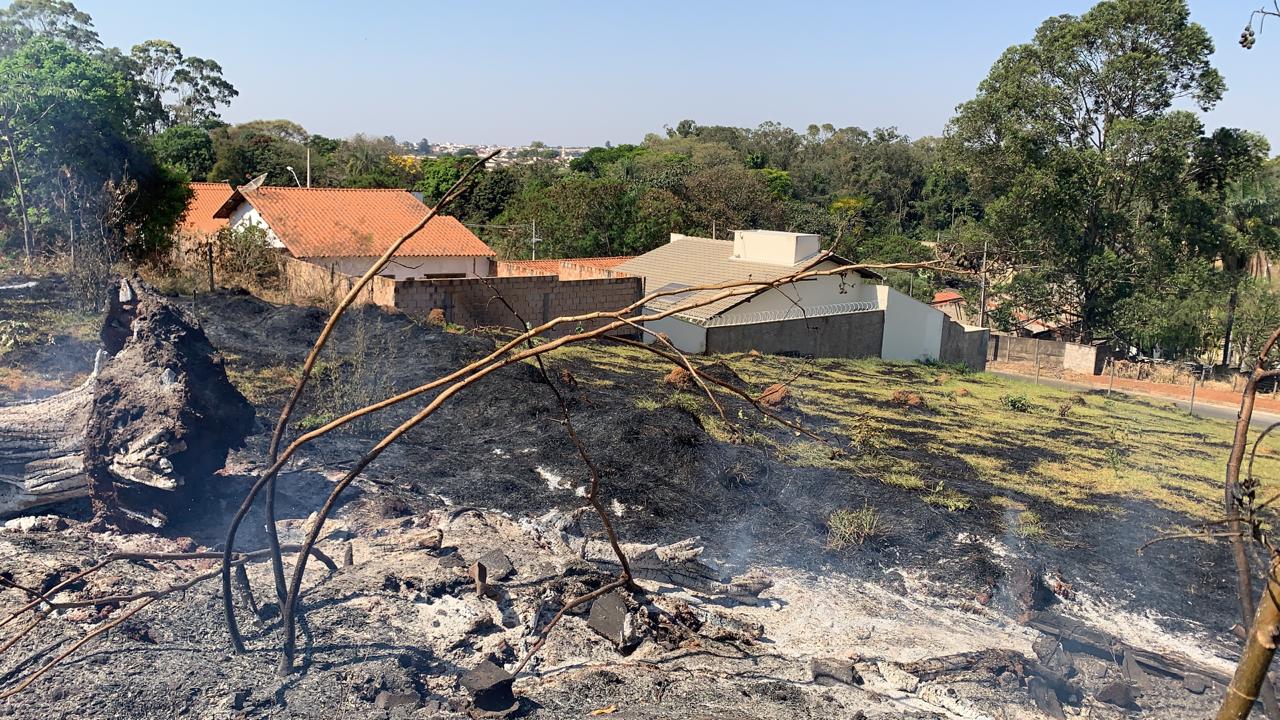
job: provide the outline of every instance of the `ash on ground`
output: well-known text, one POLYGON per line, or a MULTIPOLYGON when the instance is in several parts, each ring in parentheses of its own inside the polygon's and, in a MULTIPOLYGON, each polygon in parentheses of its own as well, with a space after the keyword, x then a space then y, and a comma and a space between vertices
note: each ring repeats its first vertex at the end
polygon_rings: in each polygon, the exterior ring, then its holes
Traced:
MULTIPOLYGON (((788 466, 753 445, 718 442, 682 408, 639 409, 630 394, 661 379, 610 375, 607 366, 562 362, 551 375, 568 398, 577 428, 604 474, 603 496, 636 567, 637 589, 611 593, 566 615, 534 660, 514 679, 508 675, 564 602, 612 581, 619 570, 594 517, 582 510, 586 473, 565 433, 554 396, 532 366, 511 366, 464 392, 371 466, 326 527, 319 547, 342 567, 307 566, 298 673, 278 677, 279 616, 266 563, 248 566, 256 597, 234 596, 249 652, 231 653, 216 581, 161 599, 0 705, 0 714, 21 718, 461 717, 806 718, 1204 717, 1213 713, 1233 658, 1231 589, 1201 570, 1226 561, 1220 546, 1172 543, 1142 557, 1133 552, 1153 527, 1186 521, 1168 512, 1118 500, 1116 517, 1060 518, 1070 544, 1031 546, 1017 539, 1008 513, 939 511, 905 491, 845 472, 788 466), (822 521, 832 509, 869 503, 894 510, 886 536, 842 554, 824 549, 822 521)), ((46 590, 113 551, 218 548, 229 517, 260 466, 282 395, 258 392, 256 433, 230 458, 214 491, 158 535, 124 535, 92 529, 79 506, 54 507, 46 517, 12 519, 0 535, 0 564, 13 584, 46 590)), ((345 405, 412 387, 491 351, 491 339, 456 335, 366 307, 345 320, 323 371, 296 418, 308 424, 345 405)), ((325 317, 321 310, 271 305, 243 293, 201 297, 194 310, 242 390, 301 360, 325 317)), ((305 448, 280 477, 279 528, 284 542, 298 542, 332 484, 368 444, 429 400, 425 397, 305 448)), ((1 693, 122 610, 109 606, 56 610, 0 657, 1 693)), ((212 561, 117 563, 52 598, 61 601, 162 587, 209 570, 212 561)), ((261 515, 250 515, 237 549, 262 548, 261 515)), ((0 591, 0 618, 28 600, 20 589, 0 591)))

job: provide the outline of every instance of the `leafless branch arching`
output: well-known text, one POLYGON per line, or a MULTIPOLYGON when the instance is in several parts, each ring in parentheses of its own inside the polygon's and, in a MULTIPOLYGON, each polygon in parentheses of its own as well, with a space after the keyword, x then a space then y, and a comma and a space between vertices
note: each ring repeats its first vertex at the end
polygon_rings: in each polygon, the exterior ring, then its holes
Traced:
POLYGON ((243 641, 239 634, 230 597, 231 584, 229 555, 234 544, 237 531, 263 487, 272 482, 286 462, 305 444, 353 421, 444 386, 459 379, 561 325, 578 325, 592 321, 609 320, 614 321, 603 327, 574 337, 574 342, 603 336, 625 324, 619 318, 627 317, 653 300, 686 292, 719 291, 711 296, 694 300, 645 316, 634 316, 629 319, 635 323, 660 319, 727 298, 755 294, 763 290, 806 279, 834 275, 842 275, 853 270, 914 269, 925 267, 940 268, 938 262, 911 263, 859 264, 821 270, 807 270, 767 281, 740 281, 663 291, 652 292, 618 311, 599 311, 573 316, 558 317, 521 333, 484 358, 425 384, 348 413, 300 436, 290 443, 258 478, 249 490, 230 523, 224 547, 222 582, 224 598, 224 612, 234 648, 243 652, 243 641))
MULTIPOLYGON (((339 480, 318 512, 298 555, 289 584, 286 601, 282 608, 282 619, 285 636, 279 670, 283 675, 292 672, 296 641, 295 615, 309 551, 316 543, 325 523, 340 497, 361 472, 388 447, 435 412, 454 395, 497 370, 570 344, 598 338, 632 324, 656 320, 710 304, 724 298, 756 293, 762 288, 777 287, 803 278, 824 276, 864 268, 903 267, 916 268, 933 263, 897 263, 889 265, 853 265, 824 270, 808 270, 768 281, 745 281, 654 293, 618 311, 600 311, 574 317, 557 318, 520 334, 494 353, 461 369, 418 388, 350 413, 343 421, 379 410, 394 403, 448 383, 424 408, 382 438, 339 480), (654 313, 633 315, 634 311, 655 297, 704 289, 721 291, 705 297, 695 298, 654 313), (607 320, 595 329, 562 336, 517 352, 513 350, 563 324, 607 320)), ((295 443, 322 435, 341 424, 336 421, 301 437, 295 443)), ((250 505, 254 496, 266 482, 265 475, 251 489, 242 507, 250 505)), ((229 571, 224 569, 224 590, 229 590, 229 571)), ((283 456, 267 472, 277 473, 283 456)), ((231 603, 224 598, 229 613, 231 603)))
MULTIPOLYGON (((363 290, 392 259, 402 246, 459 196, 474 172, 502 151, 495 151, 473 163, 446 192, 439 202, 412 228, 391 244, 378 260, 374 262, 348 291, 335 308, 319 334, 303 364, 301 372, 288 399, 282 409, 272 434, 268 451, 268 464, 275 464, 279 454, 279 448, 294 408, 305 388, 320 354, 345 311, 353 304, 363 290)), ((265 505, 265 526, 278 602, 283 605, 287 596, 283 566, 275 520, 275 484, 278 473, 277 469, 267 474, 267 494, 265 505)), ((231 598, 230 555, 234 546, 236 532, 251 504, 251 498, 237 513, 230 525, 224 549, 223 566, 221 574, 224 598, 224 612, 235 652, 243 652, 244 648, 235 618, 231 598)))

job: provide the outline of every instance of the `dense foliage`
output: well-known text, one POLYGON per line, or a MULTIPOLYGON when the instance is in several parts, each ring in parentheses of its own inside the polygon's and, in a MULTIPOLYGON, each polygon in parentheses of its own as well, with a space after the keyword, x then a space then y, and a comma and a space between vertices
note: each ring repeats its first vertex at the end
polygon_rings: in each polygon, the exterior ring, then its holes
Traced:
POLYGON ((75 259, 71 266, 73 280, 83 274, 87 286, 117 259, 142 260, 164 251, 189 197, 183 164, 167 163, 151 134, 186 120, 213 118, 215 107, 235 94, 213 61, 183 57, 179 48, 161 40, 141 44, 129 55, 102 46, 88 16, 63 0, 16 0, 0 12, 0 165, 0 227, 6 246, 19 248, 27 259, 58 252, 75 259))

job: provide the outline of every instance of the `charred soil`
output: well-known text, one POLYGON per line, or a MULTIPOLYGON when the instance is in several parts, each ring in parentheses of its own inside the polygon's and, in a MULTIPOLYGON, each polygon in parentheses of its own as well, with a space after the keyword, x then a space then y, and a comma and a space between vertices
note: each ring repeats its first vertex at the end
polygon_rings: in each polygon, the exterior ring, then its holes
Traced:
MULTIPOLYGON (((967 460, 928 449, 935 416, 952 412, 936 395, 913 405, 900 433, 917 439, 911 449, 872 452, 841 437, 829 447, 761 417, 747 401, 724 395, 721 419, 697 388, 668 388, 662 370, 636 364, 607 345, 549 356, 550 376, 567 399, 579 434, 602 472, 604 499, 625 542, 663 544, 697 536, 704 563, 725 579, 753 572, 769 575, 774 587, 750 602, 650 579, 639 641, 620 650, 591 630, 588 615, 572 615, 516 686, 521 712, 537 717, 579 717, 596 708, 621 717, 816 717, 983 716, 1044 717, 1027 664, 991 669, 974 657, 913 687, 894 670, 928 658, 1003 649, 1034 660, 1042 634, 1017 622, 1025 613, 1046 610, 1077 618, 1134 646, 1187 656, 1219 673, 1228 667, 1234 611, 1225 546, 1199 541, 1169 542, 1138 555, 1140 544, 1196 519, 1142 499, 1115 495, 1099 510, 1072 510, 992 483, 967 460), (877 526, 862 542, 836 550, 828 545, 828 519, 840 508, 873 508, 877 526), (929 470, 921 484, 887 482, 876 471, 886 454, 929 470), (819 682, 815 661, 849 667, 848 681, 819 682), (709 612, 762 630, 712 633, 709 612), (696 622, 682 615, 677 601, 691 604, 696 622), (687 618, 676 635, 669 617, 687 618)), ((509 667, 562 597, 603 584, 613 571, 606 552, 588 552, 601 533, 591 515, 555 524, 582 504, 587 475, 563 427, 555 397, 534 365, 509 366, 464 391, 367 469, 322 537, 321 549, 338 557, 350 543, 356 563, 337 572, 308 571, 304 671, 282 680, 273 673, 278 634, 265 565, 250 565, 263 613, 248 628, 249 654, 230 654, 215 582, 161 601, 0 707, 15 717, 429 717, 476 711, 457 678, 486 657, 509 667), (490 551, 503 551, 514 569, 491 597, 477 597, 466 576, 467 566, 490 551), (442 530, 443 550, 425 550, 424 536, 442 530)), ((219 547, 228 519, 263 461, 270 431, 299 364, 328 314, 317 308, 272 305, 245 293, 226 292, 183 300, 225 360, 229 378, 255 404, 254 432, 229 458, 209 499, 152 537, 90 532, 77 506, 53 507, 72 527, 0 534, 0 559, 19 583, 47 587, 110 550, 125 547, 219 547)), ((495 341, 366 307, 348 312, 295 417, 291 437, 357 406, 449 372, 493 349, 495 341)), ((295 543, 333 482, 368 445, 432 398, 429 393, 310 444, 281 474, 279 510, 283 540, 295 543)), ((0 658, 0 688, 8 687, 111 612, 43 624, 0 658)), ((1122 711, 1094 697, 1110 679, 1132 683, 1115 663, 1084 657, 1073 660, 1071 689, 1058 688, 1059 702, 1117 718, 1122 711)), ((1221 687, 1200 695, 1163 676, 1149 678, 1136 704, 1152 717, 1203 716, 1221 687)), ((209 566, 193 560, 175 567, 126 564, 76 593, 161 584, 209 566)), ((754 396, 788 378, 746 355, 708 371, 754 396)), ((801 427, 833 437, 834 421, 805 402, 804 388, 792 387, 795 396, 773 410, 801 427)), ((915 366, 885 366, 884 381, 922 386, 933 371, 915 366)), ((1003 459, 1032 464, 1037 438, 1024 436, 1002 444, 1003 459)), ((263 547, 262 517, 252 514, 240 535, 241 550, 263 547)), ((33 372, 50 358, 32 350, 4 357, 4 363, 33 372)), ((845 399, 852 416, 882 401, 850 388, 845 399)), ((70 378, 86 355, 72 343, 64 353, 70 378)), ((19 591, 2 591, 5 609, 26 601, 19 591)), ((806 378, 832 371, 820 364, 806 378)))

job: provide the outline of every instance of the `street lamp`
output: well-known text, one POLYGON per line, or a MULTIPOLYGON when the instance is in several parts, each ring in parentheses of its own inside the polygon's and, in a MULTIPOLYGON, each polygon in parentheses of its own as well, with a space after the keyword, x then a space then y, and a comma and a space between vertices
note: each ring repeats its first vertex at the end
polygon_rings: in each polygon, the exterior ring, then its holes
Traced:
POLYGON ((303 187, 297 175, 292 166, 286 166, 286 168, 291 174, 294 177, 296 185, 300 188, 303 187))

